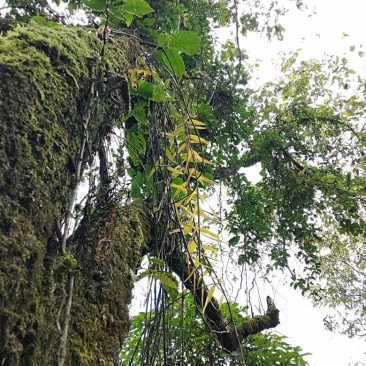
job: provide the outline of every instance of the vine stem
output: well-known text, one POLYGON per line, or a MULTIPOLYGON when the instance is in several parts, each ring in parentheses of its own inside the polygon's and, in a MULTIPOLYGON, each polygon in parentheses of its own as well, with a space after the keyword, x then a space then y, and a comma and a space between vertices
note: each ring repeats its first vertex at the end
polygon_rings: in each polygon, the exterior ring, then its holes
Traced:
MULTIPOLYGON (((90 80, 91 81, 88 101, 86 105, 85 118, 83 124, 82 141, 77 155, 74 188, 70 194, 69 201, 65 217, 64 229, 61 244, 61 255, 65 255, 67 252, 67 240, 72 219, 79 186, 81 181, 82 171, 82 165, 85 152, 89 139, 88 129, 94 107, 95 99, 95 79, 96 81, 94 69, 97 65, 91 65, 90 80)), ((72 301, 75 278, 75 274, 73 270, 69 269, 67 277, 66 303, 63 297, 58 313, 56 321, 57 327, 60 333, 60 342, 58 352, 58 366, 63 366, 66 360, 67 354, 67 342, 70 319, 72 301), (60 320, 63 306, 64 307, 63 318, 63 323, 61 328, 60 320)), ((98 63, 99 58, 95 60, 98 63)))
POLYGON ((75 277, 73 271, 69 270, 68 274, 67 293, 66 305, 65 307, 64 322, 60 340, 60 344, 58 354, 58 366, 63 366, 65 362, 67 353, 67 341, 70 318, 71 309, 73 292, 74 282, 75 277))

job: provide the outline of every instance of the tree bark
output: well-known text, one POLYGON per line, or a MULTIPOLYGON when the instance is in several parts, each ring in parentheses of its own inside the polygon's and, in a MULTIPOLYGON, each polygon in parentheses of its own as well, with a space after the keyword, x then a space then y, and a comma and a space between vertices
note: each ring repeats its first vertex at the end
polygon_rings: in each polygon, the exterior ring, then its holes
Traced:
POLYGON ((68 330, 65 353, 65 365, 117 364, 121 344, 129 328, 128 304, 131 299, 132 280, 130 272, 135 271, 141 259, 141 251, 149 236, 149 220, 145 209, 137 204, 121 208, 116 201, 99 192, 99 198, 94 199, 94 207, 88 206, 84 214, 84 220, 77 233, 65 243, 66 251, 61 250, 62 224, 77 183, 77 170, 84 171, 88 163, 110 132, 115 121, 120 119, 128 108, 124 102, 121 88, 116 90, 109 82, 111 74, 123 75, 141 52, 140 46, 132 39, 121 37, 109 40, 103 57, 101 53, 103 43, 93 34, 84 29, 68 27, 44 28, 30 25, 22 26, 0 19, 0 171, 0 365, 56 365, 62 328, 68 330), (75 283, 71 292, 72 300, 67 297, 68 273, 72 273, 75 283))
POLYGON ((279 317, 279 311, 275 306, 273 302, 268 302, 268 308, 265 315, 258 315, 248 320, 237 326, 232 323, 223 317, 220 311, 218 301, 213 297, 206 303, 208 296, 209 290, 202 279, 199 279, 197 275, 191 273, 194 268, 194 263, 186 259, 179 249, 175 248, 171 252, 167 259, 167 263, 171 267, 172 271, 180 277, 186 288, 190 291, 194 298, 196 306, 201 309, 210 329, 216 336, 224 351, 230 353, 238 350, 243 339, 250 335, 255 334, 267 329, 273 328, 280 324, 279 317))

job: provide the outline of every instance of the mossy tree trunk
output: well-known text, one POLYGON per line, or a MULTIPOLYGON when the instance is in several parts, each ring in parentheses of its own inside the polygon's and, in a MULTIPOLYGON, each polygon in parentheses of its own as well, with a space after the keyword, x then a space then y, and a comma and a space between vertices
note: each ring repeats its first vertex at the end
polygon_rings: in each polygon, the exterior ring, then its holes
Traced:
POLYGON ((65 296, 67 272, 72 264, 75 278, 69 335, 67 365, 117 365, 121 342, 130 327, 127 306, 131 298, 132 283, 129 273, 135 270, 141 259, 141 247, 148 241, 149 225, 147 213, 137 204, 121 208, 112 199, 107 202, 96 198, 93 210, 84 213, 84 221, 74 236, 68 240, 67 255, 62 255, 56 229, 65 217, 70 198, 74 191, 77 162, 81 162, 80 170, 85 170, 90 157, 98 152, 99 144, 110 133, 113 123, 126 112, 122 90, 108 84, 108 75, 124 75, 141 51, 137 43, 127 38, 110 40, 102 53, 103 43, 93 34, 83 29, 68 27, 42 28, 34 26, 16 26, 0 20, 0 129, 0 351, 0 365, 56 365, 60 338, 57 323, 65 296), (78 156, 85 131, 86 122, 88 138, 82 156, 78 156))
MULTIPOLYGON (((0 365, 8 366, 27 365, 117 365, 121 344, 129 329, 128 306, 133 285, 131 275, 141 263, 142 254, 148 250, 165 248, 167 265, 177 274, 195 299, 196 305, 202 309, 207 301, 204 314, 224 350, 231 352, 238 348, 243 338, 279 324, 278 311, 270 301, 267 313, 233 328, 223 317, 214 298, 208 300, 208 288, 189 273, 194 264, 186 262, 178 244, 181 240, 178 220, 171 220, 176 213, 169 201, 163 220, 154 221, 154 241, 150 234, 153 220, 146 205, 138 201, 122 207, 111 191, 104 144, 113 130, 114 123, 122 118, 129 110, 129 99, 126 79, 128 70, 141 52, 140 46, 131 38, 111 38, 106 45, 86 30, 73 27, 44 28, 35 26, 16 26, 0 20, 0 170, 0 365), (73 235, 67 235, 76 188, 84 172, 91 168, 94 155, 99 157, 99 188, 92 191, 83 210, 81 222, 73 235), (176 237, 165 233, 175 233, 176 237)), ((164 119, 159 107, 149 124, 159 125, 164 119)), ((159 158, 152 153, 153 163, 159 158)))

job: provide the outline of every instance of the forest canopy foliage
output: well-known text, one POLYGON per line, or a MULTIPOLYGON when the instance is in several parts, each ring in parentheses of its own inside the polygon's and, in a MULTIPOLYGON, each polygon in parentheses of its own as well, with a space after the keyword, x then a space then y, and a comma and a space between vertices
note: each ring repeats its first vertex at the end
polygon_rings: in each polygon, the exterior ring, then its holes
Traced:
MULTIPOLYGON (((154 215, 153 239, 141 253, 148 254, 146 269, 140 271, 135 279, 149 277, 162 286, 150 295, 151 307, 145 315, 146 330, 142 330, 142 319, 138 316, 127 344, 132 353, 137 351, 152 364, 168 364, 171 347, 186 364, 195 364, 183 347, 189 342, 190 334, 197 331, 194 358, 199 354, 200 341, 205 340, 214 348, 216 343, 203 333, 204 325, 198 321, 192 308, 193 301, 205 320, 207 329, 219 333, 222 313, 235 331, 239 329, 233 318, 247 319, 239 305, 229 305, 229 297, 216 273, 216 258, 228 258, 253 274, 260 273, 265 277, 278 270, 287 272, 292 285, 320 305, 328 305, 339 311, 339 317, 325 319, 328 329, 340 330, 351 336, 365 336, 366 293, 365 282, 366 261, 365 172, 365 79, 349 67, 346 59, 333 56, 323 60, 302 61, 296 51, 282 60, 282 77, 255 90, 250 85, 250 67, 246 60, 246 51, 240 48, 239 35, 257 31, 281 40, 285 34, 279 18, 286 10, 274 2, 249 1, 241 7, 238 1, 112 0, 88 0, 59 3, 10 0, 0 9, 4 19, 57 29, 77 26, 100 39, 102 60, 114 38, 127 37, 141 46, 141 51, 134 64, 120 74, 106 70, 110 83, 107 88, 114 114, 107 130, 99 129, 92 144, 87 141, 78 161, 74 162, 76 186, 87 176, 96 197, 96 186, 112 193, 115 201, 143 200, 154 215), (234 38, 218 48, 212 31, 216 27, 233 27, 234 38), (250 182, 244 168, 257 166, 261 179, 257 182, 250 182), (137 331, 144 333, 133 351, 137 331), (89 143, 89 160, 83 169, 77 166, 85 163, 89 143), (218 209, 210 208, 214 199, 219 199, 218 209), (183 292, 183 285, 190 291, 193 298, 183 292), (178 327, 181 332, 171 333, 171 327, 178 327), (121 112, 118 102, 128 106, 121 112), (221 200, 226 195, 227 205, 222 205, 221 200), (109 137, 119 135, 117 143, 109 137), (55 5, 66 8, 62 13, 55 5), (154 339, 148 334, 159 334, 154 339)), ((286 362, 305 364, 299 349, 287 345, 284 339, 269 333, 251 337, 239 356, 251 365, 270 363, 274 357, 290 357, 286 362), (256 347, 267 342, 281 353, 271 353, 268 360, 255 353, 256 347)), ((85 206, 72 204, 70 213, 65 214, 66 224, 74 217, 85 217, 93 202, 87 200, 85 206)), ((65 233, 61 239, 61 255, 70 255, 65 233)), ((212 353, 218 365, 226 362, 216 348, 212 353)), ((72 294, 73 273, 71 269, 67 278, 72 294)), ((267 315, 273 304, 269 302, 266 315, 273 321, 279 314, 267 315)), ((304 4, 298 0, 295 5, 300 9, 304 4)), ((211 356, 205 352, 202 363, 211 356)), ((218 335, 222 347, 227 343, 218 335)))

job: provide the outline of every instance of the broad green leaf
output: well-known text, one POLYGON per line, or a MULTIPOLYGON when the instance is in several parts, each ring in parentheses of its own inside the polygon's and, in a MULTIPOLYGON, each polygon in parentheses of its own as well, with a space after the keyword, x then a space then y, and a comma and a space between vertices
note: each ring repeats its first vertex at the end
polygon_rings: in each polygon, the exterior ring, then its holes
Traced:
POLYGON ((178 285, 175 289, 175 287, 165 286, 163 284, 164 289, 166 290, 169 295, 169 296, 173 303, 177 298, 179 293, 178 289, 178 285))
POLYGON ((167 48, 169 45, 171 41, 171 35, 170 35, 166 33, 160 33, 158 37, 158 44, 165 48, 167 48))
POLYGON ((95 11, 104 11, 106 8, 106 1, 104 0, 82 0, 83 4, 90 8, 91 9, 95 11))
POLYGON ((133 20, 134 15, 128 12, 122 11, 119 13, 123 14, 123 16, 127 26, 129 27, 131 24, 133 20))
POLYGON ((167 97, 166 92, 164 88, 163 84, 159 83, 159 84, 154 85, 152 97, 150 99, 156 102, 162 102, 166 101, 167 97))
POLYGON ((138 94, 143 97, 149 99, 151 99, 153 95, 154 87, 154 86, 152 83, 143 81, 140 81, 138 87, 138 94))
POLYGON ((132 14, 136 16, 141 17, 149 13, 154 12, 154 9, 150 7, 150 6, 146 1, 142 0, 126 0, 122 8, 124 12, 132 14))
POLYGON ((175 300, 178 294, 178 283, 174 276, 169 272, 158 271, 154 271, 153 276, 156 279, 160 281, 164 288, 168 293, 172 301, 176 301, 175 300))
POLYGON ((182 58, 177 51, 170 49, 166 49, 162 55, 162 59, 164 64, 169 70, 173 71, 176 76, 180 77, 184 74, 185 68, 184 62, 182 58))
POLYGON ((229 246, 234 246, 238 244, 240 240, 240 236, 235 236, 231 238, 228 243, 229 243, 229 246))
POLYGON ((199 36, 195 32, 191 31, 180 31, 180 32, 173 35, 170 42, 169 47, 176 50, 176 51, 180 51, 185 53, 188 55, 192 55, 196 53, 197 53, 201 46, 201 40, 199 36))

